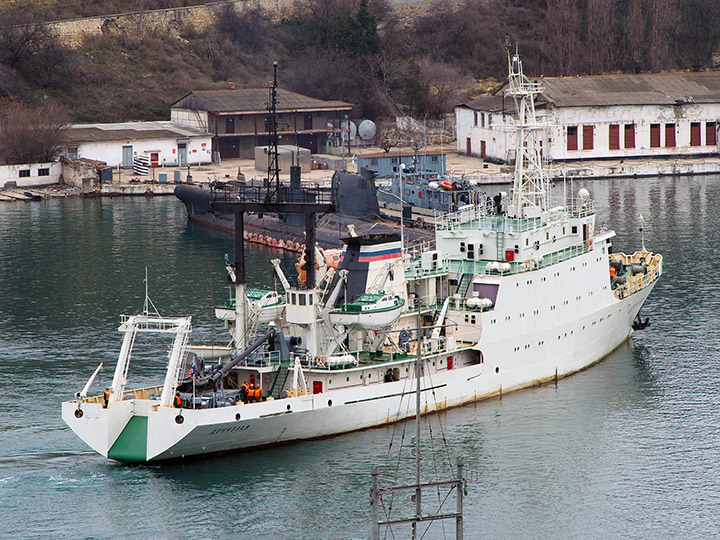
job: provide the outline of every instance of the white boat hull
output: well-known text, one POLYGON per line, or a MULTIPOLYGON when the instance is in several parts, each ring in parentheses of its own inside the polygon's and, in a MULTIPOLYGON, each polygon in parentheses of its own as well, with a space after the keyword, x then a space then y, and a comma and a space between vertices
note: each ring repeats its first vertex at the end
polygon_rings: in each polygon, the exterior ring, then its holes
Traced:
MULTIPOLYGON (((83 418, 75 417, 76 402, 63 403, 63 419, 85 442, 102 455, 123 461, 152 461, 244 449, 333 435, 391 423, 414 415, 414 399, 413 368, 411 363, 409 378, 389 383, 382 382, 383 365, 377 368, 376 382, 363 386, 330 390, 317 394, 220 408, 191 410, 157 406, 157 402, 146 400, 130 400, 113 403, 108 410, 97 403, 82 404, 83 418), (116 443, 133 417, 138 417, 144 432, 134 442, 133 449, 118 448, 116 443), (179 414, 183 417, 182 424, 175 422, 179 414)), ((546 349, 540 353, 531 348, 514 351, 513 343, 486 332, 472 349, 482 352, 484 363, 458 368, 458 354, 444 353, 439 359, 454 356, 453 370, 438 362, 439 367, 428 367, 432 377, 422 379, 421 407, 423 411, 431 412, 461 405, 545 382, 577 372, 601 360, 627 339, 634 319, 653 286, 621 300, 614 299, 600 309, 579 319, 565 322, 553 329, 561 337, 553 342, 544 330, 546 349)), ((540 336, 527 334, 516 338, 514 342, 537 340, 540 336)))

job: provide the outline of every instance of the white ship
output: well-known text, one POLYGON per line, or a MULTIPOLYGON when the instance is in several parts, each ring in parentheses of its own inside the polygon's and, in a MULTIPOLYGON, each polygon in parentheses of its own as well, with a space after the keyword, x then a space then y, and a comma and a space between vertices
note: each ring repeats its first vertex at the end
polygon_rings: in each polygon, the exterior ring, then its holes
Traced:
MULTIPOLYGON (((613 230, 597 230, 590 194, 584 189, 553 206, 540 152, 541 126, 535 121, 534 98, 542 88, 523 77, 519 55, 509 53, 510 85, 507 94, 516 101, 518 141, 514 184, 510 199, 497 198, 494 207, 470 204, 443 218, 437 227, 435 245, 403 249, 399 237, 349 237, 339 267, 320 268, 317 287, 290 284, 277 262, 273 263, 284 289, 285 307, 278 320, 251 336, 247 302, 237 302, 235 316, 223 317, 234 338, 229 348, 189 346, 190 317, 164 318, 146 308, 141 315, 122 318, 123 343, 108 396, 85 397, 98 371, 74 400, 62 403, 63 420, 91 447, 108 458, 129 462, 153 461, 270 445, 337 434, 395 422, 415 414, 415 361, 421 366, 420 394, 422 413, 453 407, 566 376, 596 363, 629 338, 640 309, 662 272, 662 256, 642 249, 630 255, 612 254, 613 230), (152 387, 129 389, 127 375, 135 338, 143 332, 164 333, 173 337, 164 380, 152 387), (351 305, 369 291, 403 309, 377 324, 342 320, 351 305), (256 383, 247 399, 242 384, 247 381, 256 383)), ((236 298, 246 298, 244 285, 237 285, 236 298)))

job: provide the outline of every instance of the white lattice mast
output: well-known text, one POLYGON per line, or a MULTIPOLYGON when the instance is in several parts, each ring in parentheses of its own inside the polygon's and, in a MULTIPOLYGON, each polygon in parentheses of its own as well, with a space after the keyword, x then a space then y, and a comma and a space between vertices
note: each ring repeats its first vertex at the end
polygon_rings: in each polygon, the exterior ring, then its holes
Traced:
POLYGON ((535 99, 544 89, 540 83, 529 81, 523 74, 522 63, 516 46, 514 55, 507 35, 505 44, 508 56, 509 87, 506 91, 506 95, 514 100, 517 115, 516 126, 516 160, 512 198, 508 210, 508 215, 516 217, 528 217, 535 216, 548 209, 549 193, 549 183, 547 174, 543 166, 542 155, 542 137, 543 127, 537 120, 535 110, 535 99))

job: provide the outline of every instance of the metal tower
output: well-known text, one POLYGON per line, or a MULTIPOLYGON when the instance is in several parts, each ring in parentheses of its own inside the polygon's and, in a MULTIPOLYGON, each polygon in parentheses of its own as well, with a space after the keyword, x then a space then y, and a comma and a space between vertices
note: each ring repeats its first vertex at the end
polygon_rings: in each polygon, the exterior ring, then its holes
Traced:
POLYGON ((506 36, 505 45, 508 56, 509 87, 506 91, 506 95, 514 100, 517 115, 516 126, 516 142, 514 183, 512 197, 508 211, 509 215, 515 217, 533 217, 548 209, 549 193, 549 185, 548 176, 543 165, 542 146, 543 125, 538 122, 535 110, 535 98, 545 89, 540 83, 528 81, 523 72, 522 63, 516 45, 515 54, 511 54, 510 36, 506 36))

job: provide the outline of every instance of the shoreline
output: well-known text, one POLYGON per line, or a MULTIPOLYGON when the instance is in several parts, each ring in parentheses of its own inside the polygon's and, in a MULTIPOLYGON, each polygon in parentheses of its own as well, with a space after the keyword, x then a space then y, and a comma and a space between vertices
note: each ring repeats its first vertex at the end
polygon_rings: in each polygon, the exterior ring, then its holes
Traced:
MULTIPOLYGON (((254 169, 254 160, 227 160, 221 164, 203 164, 183 167, 156 167, 146 176, 134 175, 131 170, 115 170, 111 181, 93 181, 91 188, 86 184, 82 187, 55 183, 42 186, 19 187, 0 191, 0 202, 28 202, 43 198, 66 197, 159 196, 172 196, 176 185, 187 184, 188 175, 193 185, 206 185, 211 182, 235 180, 242 173, 246 179, 267 177, 267 173, 254 169), (165 172, 164 178, 178 177, 177 171, 181 171, 182 182, 156 180, 165 172)), ((552 180, 604 180, 618 178, 637 178, 720 174, 720 155, 712 157, 604 160, 567 162, 557 162, 549 165, 548 170, 552 180)), ((452 152, 447 154, 447 169, 455 171, 456 175, 471 176, 481 185, 507 185, 512 183, 513 166, 488 163, 477 157, 467 156, 452 152)), ((302 173, 303 182, 319 184, 329 182, 335 170, 329 169, 314 169, 302 173)), ((281 181, 289 182, 289 173, 280 173, 281 181)))

